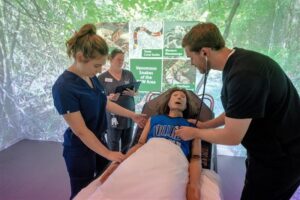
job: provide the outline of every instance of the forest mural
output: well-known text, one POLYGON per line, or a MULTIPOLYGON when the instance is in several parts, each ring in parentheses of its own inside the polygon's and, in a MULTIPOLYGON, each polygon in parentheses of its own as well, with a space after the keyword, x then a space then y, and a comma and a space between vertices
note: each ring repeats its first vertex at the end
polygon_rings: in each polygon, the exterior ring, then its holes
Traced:
MULTIPOLYGON (((43 140, 61 141, 63 132, 66 126, 61 117, 56 112, 53 106, 51 91, 52 84, 60 73, 68 67, 72 61, 66 55, 65 41, 80 27, 85 23, 104 23, 138 21, 210 21, 215 23, 220 27, 228 47, 240 47, 254 50, 268 55, 277 61, 283 68, 300 92, 300 1, 296 0, 191 0, 133 0, 28 0, 0 0, 0 150, 24 138, 43 140)), ((221 73, 212 71, 209 76, 207 88, 207 92, 213 96, 216 102, 215 109, 216 116, 223 111, 220 101, 221 73)), ((230 148, 219 146, 220 153, 234 155, 245 155, 243 149, 238 146, 230 148)))

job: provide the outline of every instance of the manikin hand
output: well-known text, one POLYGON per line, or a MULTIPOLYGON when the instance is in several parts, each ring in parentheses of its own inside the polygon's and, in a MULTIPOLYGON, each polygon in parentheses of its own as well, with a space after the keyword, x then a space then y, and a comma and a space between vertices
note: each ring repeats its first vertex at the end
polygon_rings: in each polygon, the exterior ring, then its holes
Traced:
POLYGON ((200 200, 201 195, 200 194, 200 184, 196 184, 188 183, 187 188, 187 200, 200 200))

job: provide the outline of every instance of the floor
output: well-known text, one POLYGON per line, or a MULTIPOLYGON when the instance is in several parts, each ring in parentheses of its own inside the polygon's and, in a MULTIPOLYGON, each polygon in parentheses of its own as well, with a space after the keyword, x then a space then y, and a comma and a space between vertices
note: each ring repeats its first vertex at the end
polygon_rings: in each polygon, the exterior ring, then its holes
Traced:
MULTIPOLYGON (((0 152, 0 199, 11 200, 64 200, 68 199, 69 191, 69 185, 67 172, 65 168, 64 161, 62 157, 62 144, 55 142, 35 141, 27 140, 23 140, 0 152)), ((220 175, 224 200, 239 200, 243 184, 244 174, 245 170, 244 165, 244 158, 238 157, 222 156, 218 156, 218 174, 220 175)))
POLYGON ((218 174, 220 175, 221 179, 221 184, 223 196, 224 200, 239 200, 241 195, 242 189, 244 184, 245 168, 244 161, 245 163, 245 157, 220 156, 221 155, 217 156, 218 170, 218 174))
POLYGON ((23 140, 0 152, 0 199, 7 200, 64 200, 68 199, 69 193, 69 185, 67 172, 65 168, 64 161, 62 157, 62 146, 60 143, 52 142, 46 142, 26 140, 23 140))

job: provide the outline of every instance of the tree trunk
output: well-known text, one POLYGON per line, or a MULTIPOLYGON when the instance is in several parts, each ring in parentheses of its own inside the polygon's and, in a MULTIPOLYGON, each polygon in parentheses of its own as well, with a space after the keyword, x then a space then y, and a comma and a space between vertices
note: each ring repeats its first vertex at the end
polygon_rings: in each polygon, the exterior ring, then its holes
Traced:
POLYGON ((226 21, 225 29, 223 35, 224 40, 226 41, 227 37, 228 37, 231 24, 233 20, 235 14, 240 4, 240 0, 235 0, 233 6, 229 15, 226 21))
MULTIPOLYGON (((0 103, 1 111, 0 118, 2 123, 0 127, 8 127, 12 130, 6 130, 9 131, 14 130, 18 130, 20 123, 19 123, 17 99, 14 95, 12 87, 12 76, 11 78, 13 67, 13 57, 15 46, 16 39, 16 35, 12 35, 12 38, 8 38, 11 36, 6 33, 7 28, 11 22, 8 18, 8 14, 9 10, 7 9, 7 5, 4 0, 2 3, 2 9, 0 12, 1 19, 0 22, 1 31, 0 38, 0 59, 1 66, 0 64, 1 69, 0 74, 0 103), (11 45, 8 41, 12 41, 11 45)), ((19 26, 19 18, 18 20, 18 28, 19 26)), ((17 33, 18 29, 15 30, 17 33)))
POLYGON ((279 7, 278 2, 279 4, 278 0, 277 0, 274 7, 273 16, 272 28, 271 31, 268 50, 268 54, 269 53, 273 50, 274 43, 276 46, 276 42, 275 35, 276 37, 276 32, 279 32, 276 30, 276 26, 278 22, 277 18, 278 18, 279 7))

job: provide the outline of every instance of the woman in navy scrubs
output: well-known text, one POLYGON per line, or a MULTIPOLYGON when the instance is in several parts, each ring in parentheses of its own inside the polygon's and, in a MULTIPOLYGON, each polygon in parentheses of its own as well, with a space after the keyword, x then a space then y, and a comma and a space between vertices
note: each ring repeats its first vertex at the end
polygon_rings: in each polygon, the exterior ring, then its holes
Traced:
POLYGON ((104 137, 104 133, 107 129, 106 110, 113 113, 130 118, 136 122, 139 126, 143 126, 145 121, 144 116, 125 109, 107 99, 103 87, 100 83, 95 75, 101 71, 104 64, 105 64, 108 53, 108 47, 106 43, 100 36, 96 34, 96 27, 91 24, 86 24, 66 42, 68 56, 74 58, 74 63, 60 75, 53 86, 52 91, 55 106, 59 114, 62 115, 69 126, 64 134, 63 153, 70 179, 71 187, 71 199, 83 188, 103 172, 109 161, 115 161, 120 162, 124 159, 124 155, 120 152, 114 151, 110 151, 107 147, 104 137))

